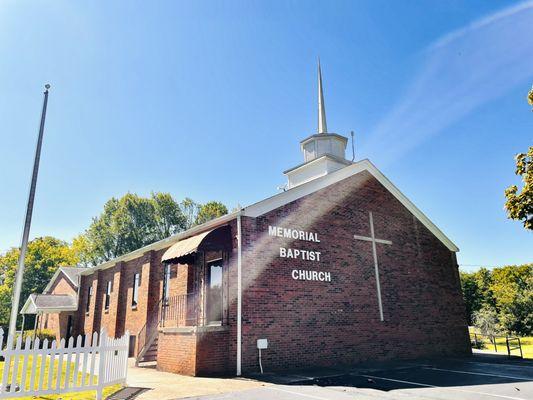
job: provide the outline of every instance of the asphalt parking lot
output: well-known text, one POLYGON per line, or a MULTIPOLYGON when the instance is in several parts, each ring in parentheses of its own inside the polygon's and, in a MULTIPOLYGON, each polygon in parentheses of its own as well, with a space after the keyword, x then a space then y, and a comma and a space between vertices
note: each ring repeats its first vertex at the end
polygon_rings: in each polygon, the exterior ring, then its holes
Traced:
POLYGON ((396 399, 447 399, 484 400, 496 399, 533 400, 533 361, 509 360, 505 358, 492 358, 476 356, 471 358, 398 363, 370 368, 362 367, 339 371, 329 376, 308 374, 272 375, 266 377, 267 383, 263 387, 220 395, 200 397, 196 399, 209 400, 219 399, 232 400, 296 400, 301 399, 336 400, 359 399, 363 400, 396 399))

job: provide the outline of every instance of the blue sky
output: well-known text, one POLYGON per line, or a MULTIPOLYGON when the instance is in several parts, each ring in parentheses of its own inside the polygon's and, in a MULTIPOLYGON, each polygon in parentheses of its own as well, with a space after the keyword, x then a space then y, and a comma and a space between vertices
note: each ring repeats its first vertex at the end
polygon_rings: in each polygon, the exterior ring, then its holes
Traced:
POLYGON ((188 196, 198 201, 221 200, 229 206, 246 205, 273 194, 285 180, 282 171, 301 162, 298 142, 316 130, 316 56, 321 56, 329 130, 346 135, 351 129, 356 132, 356 159, 369 158, 460 247, 459 262, 466 265, 496 265, 533 262, 533 234, 524 230, 520 223, 505 219, 503 189, 519 181, 514 174, 514 155, 533 144, 533 117, 525 98, 533 80, 533 2, 483 1, 357 1, 111 2, 25 1, 3 0, 0 5, 0 252, 19 244, 39 118, 44 82, 52 85, 31 236, 52 235, 69 241, 86 228, 108 198, 130 192, 146 195, 153 191, 171 192, 178 200, 188 196))

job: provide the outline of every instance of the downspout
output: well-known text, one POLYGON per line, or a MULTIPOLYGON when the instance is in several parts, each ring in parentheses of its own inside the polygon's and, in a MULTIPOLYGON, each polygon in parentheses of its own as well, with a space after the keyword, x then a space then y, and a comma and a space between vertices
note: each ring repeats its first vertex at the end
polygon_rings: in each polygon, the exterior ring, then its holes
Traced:
POLYGON ((242 209, 240 209, 237 218, 237 288, 237 344, 236 375, 241 377, 242 347, 242 228, 241 223, 242 209))

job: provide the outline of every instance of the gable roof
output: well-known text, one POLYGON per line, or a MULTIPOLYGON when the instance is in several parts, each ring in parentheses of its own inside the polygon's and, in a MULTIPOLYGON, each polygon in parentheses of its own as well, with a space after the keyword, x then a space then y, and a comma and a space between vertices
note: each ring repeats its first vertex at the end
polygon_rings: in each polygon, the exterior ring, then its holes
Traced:
POLYGON ((92 273, 96 270, 109 268, 120 262, 127 261, 138 257, 148 251, 167 248, 179 241, 226 224, 236 218, 240 213, 245 216, 257 217, 300 198, 364 171, 368 171, 373 176, 431 232, 451 251, 458 252, 459 248, 419 209, 381 172, 366 158, 326 175, 295 187, 243 208, 239 211, 224 215, 159 241, 153 243, 116 258, 90 268, 80 268, 82 275, 87 275, 92 273))
POLYGON ((73 311, 77 309, 77 297, 75 296, 63 294, 37 294, 31 294, 21 309, 20 314, 51 313, 65 311, 73 311))
POLYGON ((51 288, 53 284, 57 279, 62 272, 66 277, 73 285, 75 288, 79 288, 79 276, 81 272, 87 269, 83 267, 59 267, 54 274, 47 285, 43 292, 43 293, 47 293, 51 288))
POLYGON ((381 172, 367 159, 355 163, 324 176, 300 185, 256 203, 243 209, 244 216, 257 217, 284 205, 352 176, 362 172, 367 171, 375 178, 427 228, 451 251, 456 252, 460 249, 419 209, 381 172))

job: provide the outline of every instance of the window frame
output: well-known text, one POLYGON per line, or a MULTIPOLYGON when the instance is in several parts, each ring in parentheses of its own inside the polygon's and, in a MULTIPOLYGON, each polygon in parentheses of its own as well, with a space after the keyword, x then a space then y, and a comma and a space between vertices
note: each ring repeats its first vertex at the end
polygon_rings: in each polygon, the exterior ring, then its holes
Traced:
POLYGON ((111 298, 112 288, 112 282, 111 280, 107 282, 105 297, 104 302, 104 309, 107 313, 109 311, 110 307, 111 298))
POLYGON ((90 304, 93 293, 93 285, 91 284, 88 288, 87 296, 86 311, 85 309, 86 314, 89 314, 90 312, 90 304))
POLYGON ((136 309, 138 306, 138 298, 141 279, 141 276, 139 272, 133 274, 133 285, 132 296, 131 305, 132 309, 136 309))

